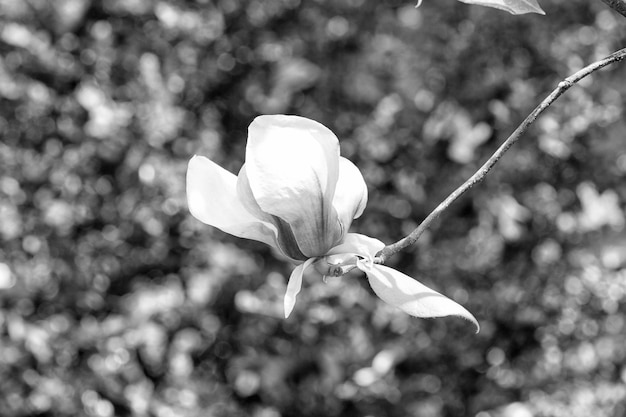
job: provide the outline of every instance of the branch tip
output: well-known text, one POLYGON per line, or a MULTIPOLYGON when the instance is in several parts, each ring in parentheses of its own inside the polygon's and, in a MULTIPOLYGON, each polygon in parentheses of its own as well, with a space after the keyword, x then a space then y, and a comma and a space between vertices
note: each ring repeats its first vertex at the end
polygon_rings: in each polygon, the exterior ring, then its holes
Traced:
MULTIPOLYGON (((492 155, 472 176, 456 189, 442 202, 407 236, 392 244, 387 245, 375 256, 374 263, 384 264, 387 259, 396 253, 414 244, 428 227, 455 201, 471 188, 483 180, 493 167, 509 149, 512 145, 516 143, 538 117, 542 113, 567 90, 582 79, 596 71, 610 64, 624 60, 626 56, 626 47, 606 57, 587 66, 558 83, 557 87, 532 111, 492 155)), ((620 3, 626 8, 626 0, 615 0, 614 3, 620 3)), ((608 4, 609 0, 602 0, 608 4)))

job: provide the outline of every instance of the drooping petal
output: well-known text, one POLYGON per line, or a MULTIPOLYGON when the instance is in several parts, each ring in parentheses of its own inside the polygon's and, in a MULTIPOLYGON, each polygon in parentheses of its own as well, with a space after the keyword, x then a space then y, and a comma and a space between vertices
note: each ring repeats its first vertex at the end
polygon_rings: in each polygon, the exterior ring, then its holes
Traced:
POLYGON ((369 264, 359 261, 356 266, 365 272, 372 288, 377 295, 384 301, 400 309, 413 316, 424 318, 428 318, 452 316, 459 316, 472 322, 476 327, 476 331, 479 332, 479 324, 472 314, 459 304, 402 273, 386 266, 369 264))
POLYGON ((529 13, 537 13, 545 16, 545 12, 541 8, 537 0, 459 0, 464 3, 473 4, 504 10, 514 15, 529 13))
POLYGON ((332 248, 328 251, 327 255, 332 255, 348 253, 358 255, 365 258, 373 258, 375 254, 384 248, 385 244, 379 240, 362 234, 354 233, 348 233, 343 239, 342 243, 332 248))
POLYGON ((261 210, 285 221, 291 228, 301 251, 306 257, 321 256, 341 238, 341 231, 336 212, 332 205, 339 169, 339 147, 337 138, 329 129, 314 121, 296 116, 274 115, 272 116, 259 116, 251 123, 246 151, 246 168, 252 193, 261 210))
POLYGON ((366 184, 360 171, 352 162, 345 158, 340 157, 339 174, 334 196, 333 201, 333 205, 336 210, 345 233, 347 233, 353 219, 358 218, 362 213, 367 203, 368 193, 366 184))
POLYGON ((191 214, 199 220, 234 236, 260 241, 276 248, 276 228, 271 224, 260 220, 247 211, 240 201, 236 191, 237 177, 205 157, 195 155, 190 161, 188 165, 186 184, 188 204, 191 214))
POLYGON ((300 292, 302 283, 303 274, 306 269, 315 261, 315 258, 310 258, 303 263, 297 266, 292 272, 288 281, 286 293, 284 299, 284 308, 285 318, 288 318, 294 308, 297 294, 300 292))

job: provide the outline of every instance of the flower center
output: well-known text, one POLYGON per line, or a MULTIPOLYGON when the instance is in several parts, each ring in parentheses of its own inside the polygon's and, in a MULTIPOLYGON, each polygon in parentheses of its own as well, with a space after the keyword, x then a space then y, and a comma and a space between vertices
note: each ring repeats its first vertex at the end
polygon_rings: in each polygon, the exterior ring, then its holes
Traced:
POLYGON ((341 254, 324 256, 315 261, 313 265, 316 271, 322 275, 324 280, 329 276, 334 277, 339 277, 355 268, 357 260, 359 259, 357 255, 351 254, 341 254))

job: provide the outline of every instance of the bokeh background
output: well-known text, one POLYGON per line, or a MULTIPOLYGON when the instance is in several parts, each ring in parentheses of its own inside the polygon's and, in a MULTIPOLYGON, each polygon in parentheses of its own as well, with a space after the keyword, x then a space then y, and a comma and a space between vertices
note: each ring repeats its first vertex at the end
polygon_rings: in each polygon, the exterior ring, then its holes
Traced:
POLYGON ((187 160, 198 152, 236 173, 243 162, 248 124, 259 113, 295 113, 323 122, 340 137, 342 153, 360 167, 370 190, 369 205, 352 229, 390 243, 409 233, 442 199, 472 173, 560 79, 626 44, 626 20, 597 0, 542 0, 547 15, 516 15, 448 0, 426 0, 418 10, 411 1, 329 0, 57 0, 0 0, 0 416, 399 416, 438 417, 624 416, 626 412, 626 234, 624 230, 626 198, 626 64, 615 64, 575 86, 542 117, 481 184, 455 204, 413 248, 393 257, 388 263, 453 298, 474 313, 483 328, 477 336, 467 322, 458 319, 418 320, 379 301, 359 273, 324 283, 308 278, 291 318, 281 318, 286 279, 292 268, 263 245, 234 238, 192 219, 186 207, 184 183, 187 160))

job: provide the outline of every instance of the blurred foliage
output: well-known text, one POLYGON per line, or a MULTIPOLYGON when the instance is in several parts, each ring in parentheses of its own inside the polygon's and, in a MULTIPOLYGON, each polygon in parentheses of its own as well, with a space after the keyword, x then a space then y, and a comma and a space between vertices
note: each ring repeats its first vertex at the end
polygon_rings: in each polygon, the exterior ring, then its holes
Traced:
POLYGON ((0 401, 0 416, 404 416, 433 417, 622 416, 626 411, 626 235, 625 65, 614 65, 586 79, 560 99, 480 185, 452 207, 414 249, 393 257, 390 264, 463 303, 482 323, 478 336, 460 319, 418 320, 381 303, 358 273, 324 283, 308 280, 290 319, 281 319, 285 281, 291 268, 261 244, 235 239, 196 221, 187 213, 184 190, 185 165, 193 153, 204 154, 236 173, 243 161, 247 126, 257 113, 295 113, 326 123, 341 139, 342 152, 362 169, 370 190, 369 207, 352 228, 390 243, 404 236, 438 203, 475 170, 524 117, 564 77, 626 44, 626 23, 600 1, 558 0, 543 3, 548 16, 516 15, 448 0, 429 1, 416 10, 413 2, 350 0, 166 0, 0 0, 0 401))

